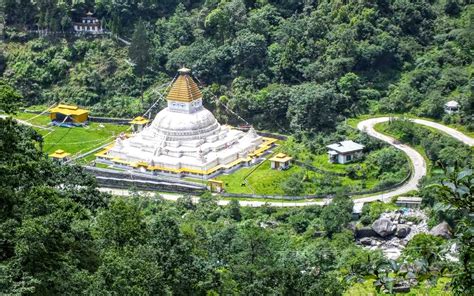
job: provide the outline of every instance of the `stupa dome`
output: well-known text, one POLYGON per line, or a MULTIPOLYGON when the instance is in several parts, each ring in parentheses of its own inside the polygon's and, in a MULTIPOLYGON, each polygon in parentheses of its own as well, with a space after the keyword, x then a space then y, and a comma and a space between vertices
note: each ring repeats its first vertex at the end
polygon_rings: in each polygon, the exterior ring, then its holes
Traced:
POLYGON ((220 125, 212 113, 208 110, 204 108, 190 114, 186 113, 174 112, 169 108, 165 108, 157 114, 149 129, 159 136, 161 135, 167 138, 167 140, 178 140, 182 141, 189 140, 194 140, 200 138, 204 138, 208 136, 219 132, 220 128, 220 125))

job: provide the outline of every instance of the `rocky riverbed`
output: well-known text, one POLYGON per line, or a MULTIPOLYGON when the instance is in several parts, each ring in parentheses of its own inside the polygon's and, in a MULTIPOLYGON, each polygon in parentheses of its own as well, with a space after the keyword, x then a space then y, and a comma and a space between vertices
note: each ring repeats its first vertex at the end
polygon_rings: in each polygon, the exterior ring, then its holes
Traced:
POLYGON ((365 227, 356 231, 356 242, 372 250, 381 249, 386 257, 390 259, 397 259, 400 255, 402 250, 413 237, 420 233, 429 233, 427 222, 428 218, 424 211, 417 209, 408 209, 404 210, 383 213, 371 226, 365 227))

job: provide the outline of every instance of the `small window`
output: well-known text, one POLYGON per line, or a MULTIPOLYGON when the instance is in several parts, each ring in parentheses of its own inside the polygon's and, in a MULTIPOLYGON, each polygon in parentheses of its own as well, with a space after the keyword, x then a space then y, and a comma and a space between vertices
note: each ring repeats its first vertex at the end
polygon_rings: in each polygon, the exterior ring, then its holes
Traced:
POLYGON ((346 161, 351 161, 352 159, 352 155, 347 155, 346 157, 346 161))

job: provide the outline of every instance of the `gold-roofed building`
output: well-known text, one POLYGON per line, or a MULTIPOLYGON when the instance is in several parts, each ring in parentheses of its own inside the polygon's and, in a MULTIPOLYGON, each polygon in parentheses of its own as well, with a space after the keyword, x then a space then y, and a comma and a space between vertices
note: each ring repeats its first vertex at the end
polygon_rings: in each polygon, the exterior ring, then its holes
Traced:
POLYGON ((276 155, 269 159, 271 163, 271 167, 272 169, 281 170, 285 170, 289 168, 291 164, 291 162, 293 158, 284 153, 277 153, 276 155))
POLYGON ((50 114, 50 119, 57 124, 66 123, 78 124, 82 125, 87 123, 89 112, 88 110, 79 108, 78 106, 72 105, 62 104, 58 104, 57 106, 52 108, 49 110, 50 114))
POLYGON ((214 192, 221 193, 224 189, 224 182, 219 180, 213 179, 209 179, 207 183, 207 189, 212 192, 214 192))
POLYGON ((51 154, 49 154, 49 157, 54 159, 57 160, 62 161, 66 161, 70 159, 70 153, 68 153, 61 149, 59 149, 57 150, 51 154))
POLYGON ((149 123, 149 120, 141 116, 138 116, 128 123, 132 124, 131 125, 133 133, 134 132, 138 132, 142 131, 145 126, 149 123))
POLYGON ((195 100, 199 100, 202 99, 202 94, 198 86, 194 81, 190 75, 190 69, 182 68, 178 70, 179 74, 175 81, 172 84, 166 99, 181 102, 191 102, 195 100))
POLYGON ((212 178, 221 173, 227 173, 240 167, 253 164, 255 159, 261 160, 263 155, 269 151, 273 145, 269 140, 258 135, 253 128, 246 132, 220 125, 212 113, 203 106, 201 93, 191 74, 189 69, 183 68, 178 71, 178 77, 173 80, 167 97, 167 106, 158 113, 151 123, 128 139, 117 138, 115 144, 104 151, 96 154, 97 161, 122 168, 137 170, 145 170, 151 174, 163 174, 181 177, 190 176, 206 179, 212 178))

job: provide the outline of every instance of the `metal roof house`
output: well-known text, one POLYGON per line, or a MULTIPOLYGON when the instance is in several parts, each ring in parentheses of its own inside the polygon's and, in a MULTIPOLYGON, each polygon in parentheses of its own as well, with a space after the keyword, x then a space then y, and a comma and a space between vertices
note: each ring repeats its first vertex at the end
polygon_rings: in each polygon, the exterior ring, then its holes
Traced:
POLYGON ((445 113, 450 114, 458 113, 460 108, 460 104, 456 101, 453 100, 446 103, 445 103, 444 107, 445 113))
POLYGON ((333 163, 337 163, 344 164, 355 160, 361 157, 363 154, 362 152, 365 146, 349 140, 327 145, 328 150, 329 162, 333 163))

